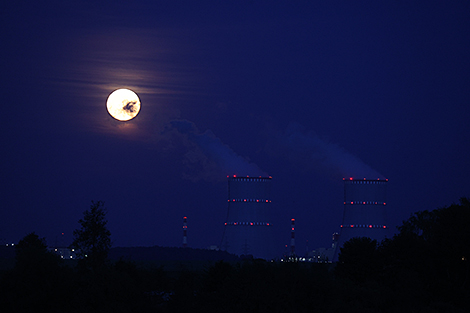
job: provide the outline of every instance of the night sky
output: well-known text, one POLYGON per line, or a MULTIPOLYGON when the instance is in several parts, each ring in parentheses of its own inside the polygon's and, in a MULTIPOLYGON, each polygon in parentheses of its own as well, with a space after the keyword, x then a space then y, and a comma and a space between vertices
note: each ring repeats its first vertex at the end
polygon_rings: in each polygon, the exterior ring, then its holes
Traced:
POLYGON ((387 197, 389 225, 392 230, 415 211, 436 209, 470 196, 470 83, 470 3, 464 1, 324 1, 134 1, 124 2, 48 1, 44 2, 16 1, 0 4, 2 114, 0 243, 16 242, 33 230, 50 245, 71 243, 73 231, 93 199, 105 201, 113 246, 181 246, 183 215, 188 217, 188 247, 201 248, 220 244, 227 211, 227 175, 272 175, 272 223, 276 231, 276 246, 281 254, 290 240, 290 218, 296 218, 297 253, 305 252, 307 239, 310 249, 330 246, 332 233, 339 230, 343 209, 343 177, 389 178, 387 197), (139 116, 128 122, 115 121, 106 110, 106 99, 113 90, 123 87, 135 90, 143 103, 139 116))

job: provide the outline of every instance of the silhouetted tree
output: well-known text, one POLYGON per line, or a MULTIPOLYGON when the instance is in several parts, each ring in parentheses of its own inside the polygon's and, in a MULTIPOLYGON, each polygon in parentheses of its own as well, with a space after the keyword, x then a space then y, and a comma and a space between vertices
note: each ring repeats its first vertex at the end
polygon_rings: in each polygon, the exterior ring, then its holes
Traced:
POLYGON ((469 297, 469 275, 470 265, 468 259, 470 255, 470 201, 466 198, 461 198, 460 203, 429 211, 416 212, 399 227, 399 234, 395 236, 390 246, 394 248, 394 266, 405 266, 412 269, 418 276, 425 286, 430 298, 445 301, 452 299, 464 299, 464 296, 456 297, 458 293, 465 292, 469 297))
POLYGON ((429 211, 422 211, 414 213, 398 228, 399 232, 391 239, 384 240, 378 250, 382 266, 381 275, 381 283, 387 287, 393 295, 391 302, 397 298, 402 299, 401 304, 403 309, 409 309, 414 306, 422 308, 445 308, 450 311, 470 305, 469 269, 468 255, 470 255, 470 202, 467 198, 461 198, 460 203, 429 211))
POLYGON ((56 312, 60 308, 69 306, 72 295, 70 284, 70 272, 67 268, 63 267, 60 257, 47 249, 45 239, 40 237, 33 232, 25 236, 15 247, 16 254, 15 267, 4 275, 0 281, 0 307, 2 312, 56 312))
POLYGON ((470 263, 469 265, 470 251, 470 200, 467 198, 461 198, 459 204, 454 204, 436 211, 436 224, 429 239, 430 243, 438 252, 438 260, 443 268, 445 277, 454 285, 460 289, 465 289, 470 290, 469 277, 470 263))
POLYGON ((209 293, 219 291, 226 282, 226 281, 231 279, 235 271, 232 265, 229 263, 222 261, 217 262, 207 270, 205 272, 204 282, 203 287, 203 291, 209 293))
POLYGON ((78 220, 82 228, 73 231, 74 239, 71 247, 77 250, 77 255, 87 267, 91 267, 94 271, 103 266, 107 258, 109 250, 111 246, 110 232, 107 228, 106 211, 104 207, 104 202, 100 201, 95 202, 93 200, 90 209, 85 211, 83 219, 78 220))
POLYGON ((45 239, 40 237, 33 232, 28 234, 23 238, 19 242, 15 247, 16 257, 15 259, 17 268, 24 272, 37 271, 47 270, 47 268, 57 266, 60 260, 58 256, 48 251, 45 239))
POLYGON ((380 264, 378 264, 378 255, 377 250, 378 244, 376 240, 373 240, 367 237, 355 237, 344 243, 343 247, 340 248, 340 252, 338 256, 338 263, 336 268, 336 272, 339 276, 348 278, 356 282, 362 282, 376 279, 380 268, 380 264))

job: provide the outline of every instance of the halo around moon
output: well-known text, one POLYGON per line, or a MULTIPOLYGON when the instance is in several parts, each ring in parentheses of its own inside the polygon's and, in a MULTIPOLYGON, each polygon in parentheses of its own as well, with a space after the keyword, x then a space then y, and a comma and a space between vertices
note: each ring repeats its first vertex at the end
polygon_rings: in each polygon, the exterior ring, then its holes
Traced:
POLYGON ((108 112, 111 116, 117 120, 122 121, 127 121, 132 119, 136 117, 140 110, 141 104, 140 100, 136 93, 128 89, 117 89, 111 93, 108 97, 107 102, 107 108, 108 112))

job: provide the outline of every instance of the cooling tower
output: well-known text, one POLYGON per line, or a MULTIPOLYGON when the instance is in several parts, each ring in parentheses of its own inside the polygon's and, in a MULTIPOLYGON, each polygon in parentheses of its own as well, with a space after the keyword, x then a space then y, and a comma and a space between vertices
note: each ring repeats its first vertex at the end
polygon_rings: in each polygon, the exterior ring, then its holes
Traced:
POLYGON ((336 261, 339 250, 345 242, 354 237, 367 237, 375 239, 379 242, 385 238, 388 232, 386 220, 386 188, 388 180, 381 179, 373 180, 363 179, 361 180, 350 178, 344 179, 344 210, 343 217, 337 250, 335 254, 336 261))
POLYGON ((256 258, 271 259, 275 257, 273 246, 272 226, 270 216, 271 201, 270 196, 271 177, 234 177, 228 177, 228 213, 221 245, 220 249, 238 255, 251 255, 256 258))

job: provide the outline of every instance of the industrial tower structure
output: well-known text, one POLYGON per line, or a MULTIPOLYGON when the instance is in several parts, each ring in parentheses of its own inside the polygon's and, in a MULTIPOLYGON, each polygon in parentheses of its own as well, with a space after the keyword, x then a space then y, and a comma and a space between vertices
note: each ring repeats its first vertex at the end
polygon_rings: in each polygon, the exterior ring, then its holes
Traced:
POLYGON ((185 215, 183 218, 183 240, 182 244, 183 248, 186 248, 187 246, 187 218, 185 215))
POLYGON ((344 206, 343 219, 338 243, 336 249, 334 260, 336 261, 341 248, 345 242, 355 237, 368 237, 379 242, 385 238, 388 232, 386 220, 386 188, 388 179, 375 179, 377 180, 363 179, 343 178, 344 184, 344 206))
POLYGON ((251 255, 256 258, 271 259, 275 257, 274 250, 270 209, 271 205, 270 193, 271 181, 271 177, 234 177, 228 177, 228 212, 221 244, 220 249, 237 255, 251 255))
POLYGON ((296 257, 295 248, 295 220, 293 217, 291 220, 291 233, 290 250, 290 256, 292 257, 296 257))

